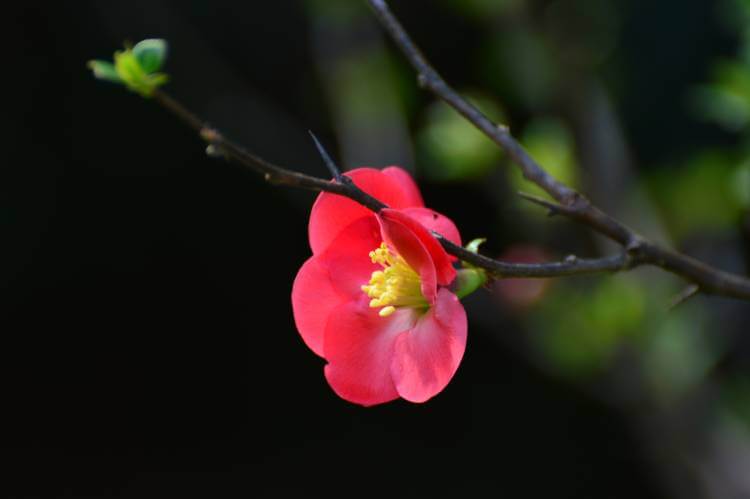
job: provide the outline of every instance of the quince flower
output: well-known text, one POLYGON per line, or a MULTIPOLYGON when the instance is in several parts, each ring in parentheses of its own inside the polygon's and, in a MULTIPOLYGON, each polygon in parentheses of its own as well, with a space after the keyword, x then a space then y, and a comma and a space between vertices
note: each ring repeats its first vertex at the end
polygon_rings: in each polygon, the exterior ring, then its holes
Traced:
POLYGON ((450 219, 424 207, 420 192, 408 173, 396 166, 382 169, 360 168, 345 173, 357 186, 390 207, 377 214, 342 196, 324 192, 319 195, 312 209, 309 225, 309 238, 313 256, 304 263, 293 282, 292 299, 295 322, 304 342, 315 353, 327 361, 324 372, 329 385, 343 399, 366 406, 388 402, 400 397, 413 402, 424 402, 443 390, 457 370, 466 346, 467 320, 464 308, 450 287, 455 279, 454 258, 446 252, 429 231, 435 231, 457 244, 461 244, 459 232, 450 219))

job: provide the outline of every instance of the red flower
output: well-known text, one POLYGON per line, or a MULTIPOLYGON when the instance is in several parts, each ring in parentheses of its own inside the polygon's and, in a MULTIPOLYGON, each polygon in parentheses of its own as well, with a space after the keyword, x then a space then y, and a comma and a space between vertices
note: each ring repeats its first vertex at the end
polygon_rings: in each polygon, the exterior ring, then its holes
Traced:
POLYGON ((467 320, 463 306, 448 287, 455 278, 454 260, 430 234, 432 229, 460 245, 460 234, 451 220, 425 207, 418 189, 408 173, 396 166, 380 170, 361 168, 346 173, 355 184, 390 207, 377 215, 348 198, 321 192, 312 209, 309 226, 309 238, 313 255, 300 269, 293 285, 292 302, 296 325, 307 346, 329 363, 325 367, 326 379, 335 392, 345 400, 368 406, 390 401, 400 397, 413 402, 424 402, 442 390, 454 375, 463 355, 466 342, 467 320))

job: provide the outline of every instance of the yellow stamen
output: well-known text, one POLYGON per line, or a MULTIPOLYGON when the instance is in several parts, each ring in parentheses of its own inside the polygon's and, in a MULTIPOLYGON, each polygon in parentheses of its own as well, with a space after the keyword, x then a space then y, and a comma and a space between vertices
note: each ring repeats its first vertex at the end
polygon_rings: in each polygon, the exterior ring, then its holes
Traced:
POLYGON ((379 311, 379 316, 384 317, 386 317, 390 315, 394 312, 395 312, 395 307, 391 305, 392 306, 387 306, 383 308, 379 311))
POLYGON ((379 312, 380 317, 386 317, 394 313, 397 307, 424 307, 428 305, 421 291, 421 281, 419 275, 398 255, 392 254, 384 242, 379 247, 369 253, 372 262, 382 265, 383 270, 374 271, 368 284, 362 286, 361 288, 371 299, 369 306, 373 308, 383 307, 379 312))

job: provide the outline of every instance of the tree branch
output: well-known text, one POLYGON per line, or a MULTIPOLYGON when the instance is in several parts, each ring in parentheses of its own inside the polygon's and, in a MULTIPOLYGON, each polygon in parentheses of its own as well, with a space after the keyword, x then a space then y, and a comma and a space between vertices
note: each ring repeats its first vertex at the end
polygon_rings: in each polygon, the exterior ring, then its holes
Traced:
POLYGON ((527 195, 523 197, 548 209, 551 214, 560 214, 577 221, 621 244, 632 261, 631 265, 644 263, 660 267, 684 278, 696 285, 701 292, 734 297, 750 300, 750 279, 722 271, 685 255, 650 242, 622 223, 593 205, 586 197, 556 179, 544 170, 511 135, 507 127, 493 122, 450 87, 430 64, 395 17, 384 0, 367 0, 381 24, 417 72, 419 84, 450 105, 476 127, 502 148, 506 154, 519 168, 526 179, 539 186, 558 203, 527 195))
MULTIPOLYGON (((262 175, 268 183, 317 191, 329 192, 347 197, 376 213, 388 206, 363 191, 342 174, 340 181, 314 177, 278 166, 263 159, 224 137, 220 132, 201 120, 177 101, 158 88, 152 95, 153 99, 171 112, 199 134, 201 138, 209 144, 212 156, 219 156, 248 168, 262 175)), ((570 255, 564 261, 534 264, 502 262, 470 251, 449 241, 437 233, 435 236, 448 253, 477 267, 485 269, 494 278, 546 278, 627 270, 638 264, 638 260, 624 253, 596 259, 583 259, 570 255)))

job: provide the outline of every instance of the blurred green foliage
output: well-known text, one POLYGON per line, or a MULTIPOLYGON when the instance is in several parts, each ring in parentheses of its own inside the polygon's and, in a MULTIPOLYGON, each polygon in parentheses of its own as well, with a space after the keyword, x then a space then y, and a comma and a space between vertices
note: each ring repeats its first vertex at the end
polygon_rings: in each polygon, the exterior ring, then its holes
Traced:
POLYGON ((559 82, 560 71, 553 47, 545 38, 527 28, 521 23, 513 23, 505 29, 492 31, 488 36, 487 45, 482 49, 480 70, 486 79, 503 97, 503 101, 510 105, 519 105, 528 110, 544 109, 549 103, 559 82))
POLYGON ((730 182, 730 194, 743 209, 746 210, 750 209, 750 157, 748 157, 732 171, 730 182))
MULTIPOLYGON (((443 181, 465 180, 479 177, 495 167, 502 154, 498 146, 446 104, 442 102, 434 102, 426 112, 425 125, 417 135, 417 144, 422 161, 419 173, 432 180, 443 181)), ((490 118, 499 123, 505 122, 501 108, 490 98, 475 92, 464 92, 465 96, 490 118)))
POLYGON ((744 61, 724 60, 715 64, 712 73, 712 83, 697 87, 693 94, 694 106, 697 112, 705 118, 714 121, 730 130, 739 131, 746 127, 750 118, 750 68, 744 61))
POLYGON ((710 81, 697 87, 692 97, 695 108, 698 114, 732 131, 738 132, 746 130, 750 116, 750 2, 746 0, 726 0, 721 3, 724 21, 739 36, 739 48, 736 58, 723 57, 715 62, 711 71, 710 81))
POLYGON ((388 107, 383 106, 377 96, 390 94, 396 79, 392 62, 389 55, 376 48, 369 50, 363 48, 353 57, 341 59, 333 70, 337 93, 336 97, 339 101, 341 106, 350 114, 358 117, 364 122, 385 120, 389 118, 388 107))
POLYGON ((680 240, 696 232, 724 230, 730 229, 736 222, 742 210, 747 207, 744 197, 746 189, 741 185, 735 184, 736 176, 747 170, 744 165, 736 166, 736 155, 729 151, 715 150, 703 152, 688 159, 685 164, 678 168, 663 169, 653 174, 648 179, 648 185, 667 222, 667 226, 674 237, 680 240))
POLYGON ((701 306, 690 306, 671 310, 653 311, 645 324, 648 329, 648 334, 644 335, 642 340, 640 362, 643 375, 654 400, 667 404, 684 395, 692 388, 701 382, 715 364, 724 349, 711 324, 710 318, 701 306))
POLYGON ((583 288, 560 283, 546 298, 530 319, 533 329, 532 342, 546 363, 550 364, 555 370, 567 377, 578 378, 592 375, 605 369, 623 341, 638 334, 646 312, 646 305, 643 290, 630 275, 621 275, 610 278, 598 280, 591 287, 583 288))
POLYGON ((442 0, 446 5, 465 15, 485 19, 488 17, 500 15, 505 13, 512 9, 518 8, 523 4, 525 0, 442 0))
POLYGON ((582 382, 594 380, 617 365, 618 359, 624 359, 638 372, 646 390, 654 400, 666 404, 684 395, 701 381, 724 351, 724 344, 711 334, 711 317, 696 301, 687 306, 669 310, 666 304, 674 292, 673 287, 661 282, 643 282, 631 273, 597 279, 591 286, 583 287, 567 282, 560 282, 534 312, 529 320, 531 343, 542 361, 560 376, 582 382))
POLYGON ((367 10, 361 3, 348 0, 308 0, 304 3, 312 16, 322 18, 340 25, 347 25, 362 16, 367 14, 367 10))
POLYGON ((722 386, 721 395, 725 409, 739 419, 750 428, 750 376, 746 374, 743 375, 736 375, 728 379, 722 386))
POLYGON ((740 48, 735 58, 723 57, 717 60, 711 69, 710 81, 693 89, 689 101, 697 116, 715 123, 731 133, 740 136, 739 146, 699 152, 685 159, 680 168, 668 168, 650 176, 649 186, 662 208, 670 230, 679 241, 697 232, 731 230, 750 207, 750 122, 750 2, 746 0, 726 0, 721 4, 724 20, 738 35, 740 48))
MULTIPOLYGON (((575 153, 575 147, 573 137, 562 120, 552 117, 539 117, 531 120, 524 129, 520 137, 521 142, 530 154, 540 165, 544 165, 545 170, 559 180, 575 188, 578 186, 578 168, 575 153)), ((538 186, 524 179, 518 168, 507 168, 509 180, 515 190, 522 191, 540 196, 546 196, 545 192, 538 186)), ((536 212, 544 213, 539 208, 525 202, 520 205, 532 209, 536 212)))

